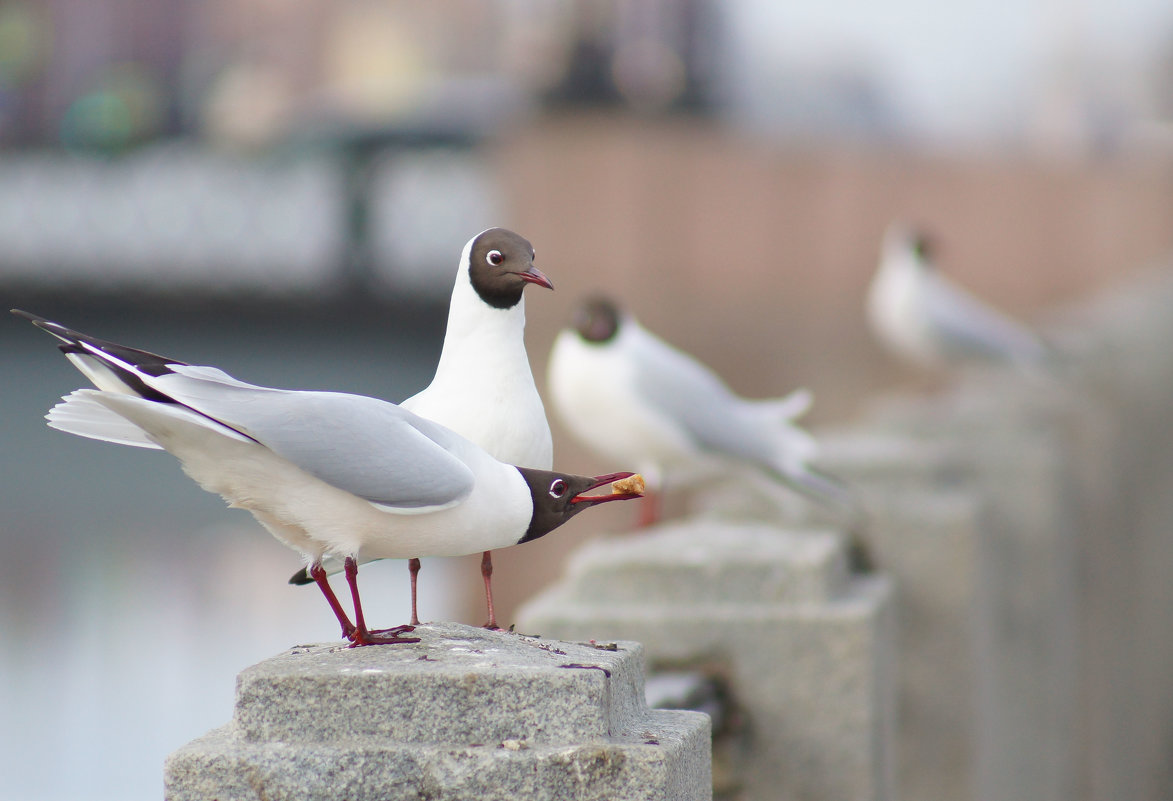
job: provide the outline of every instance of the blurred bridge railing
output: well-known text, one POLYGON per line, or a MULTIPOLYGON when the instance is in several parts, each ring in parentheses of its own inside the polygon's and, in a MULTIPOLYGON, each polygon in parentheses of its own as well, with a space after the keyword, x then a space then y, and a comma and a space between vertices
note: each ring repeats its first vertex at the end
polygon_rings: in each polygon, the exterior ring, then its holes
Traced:
POLYGON ((474 136, 390 130, 359 135, 340 132, 260 155, 236 154, 182 141, 150 146, 117 157, 95 158, 57 153, 16 151, 0 157, 0 284, 26 292, 221 296, 231 294, 273 299, 364 294, 434 302, 446 300, 460 245, 499 216, 499 204, 474 136))

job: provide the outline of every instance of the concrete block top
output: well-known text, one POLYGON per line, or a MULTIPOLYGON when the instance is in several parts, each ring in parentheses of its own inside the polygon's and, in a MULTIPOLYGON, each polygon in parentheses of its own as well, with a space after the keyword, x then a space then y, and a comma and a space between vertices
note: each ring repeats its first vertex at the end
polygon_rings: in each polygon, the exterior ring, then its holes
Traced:
POLYGON ((374 738, 422 744, 473 745, 518 741, 543 744, 580 743, 605 740, 647 714, 643 691, 643 650, 637 642, 580 644, 549 641, 452 623, 417 626, 420 643, 347 648, 343 643, 298 646, 244 670, 238 677, 234 727, 247 740, 306 742, 342 741, 352 738, 374 738))
POLYGON ((949 391, 932 397, 890 396, 877 399, 869 404, 864 420, 867 426, 894 434, 947 439, 965 449, 1001 435, 1014 439, 1051 433, 1077 405, 1072 394, 1056 381, 1042 378, 1027 380, 1011 372, 991 370, 968 370, 960 373, 949 391))
POLYGON ((597 604, 647 603, 650 598, 663 605, 696 604, 733 604, 822 603, 841 592, 848 576, 841 538, 829 531, 816 529, 782 529, 768 524, 731 522, 714 519, 696 519, 684 522, 671 523, 617 537, 591 542, 571 557, 566 585, 570 597, 597 604))
POLYGON ((959 444, 943 441, 916 439, 894 431, 868 429, 830 429, 819 432, 819 454, 816 460, 819 466, 857 489, 872 489, 939 488, 960 486, 973 477, 972 459, 959 444))

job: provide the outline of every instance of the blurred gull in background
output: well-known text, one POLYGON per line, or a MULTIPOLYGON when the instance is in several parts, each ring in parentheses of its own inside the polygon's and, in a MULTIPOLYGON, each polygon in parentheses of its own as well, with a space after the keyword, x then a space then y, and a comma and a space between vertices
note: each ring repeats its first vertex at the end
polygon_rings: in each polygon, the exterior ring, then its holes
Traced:
MULTIPOLYGON (((811 468, 810 461, 818 454, 815 439, 793 423, 811 405, 811 394, 802 389, 780 399, 748 400, 735 395, 714 371, 653 335, 608 300, 596 297, 581 305, 574 328, 559 332, 550 356, 548 386, 555 408, 570 432, 586 446, 606 457, 635 465, 657 493, 670 484, 694 484, 735 466, 751 466, 750 476, 761 473, 814 499, 847 509, 854 507, 849 495, 837 481, 811 468)), ((659 512, 650 501, 645 501, 640 523, 653 523, 659 512)))
POLYGON ((867 299, 867 314, 872 331, 882 344, 897 356, 923 368, 943 368, 969 361, 982 361, 1013 364, 1030 370, 1042 366, 1050 354, 1048 347, 1040 337, 1026 327, 987 305, 938 272, 934 263, 930 239, 922 232, 900 223, 890 225, 884 236, 879 267, 871 283, 867 299))

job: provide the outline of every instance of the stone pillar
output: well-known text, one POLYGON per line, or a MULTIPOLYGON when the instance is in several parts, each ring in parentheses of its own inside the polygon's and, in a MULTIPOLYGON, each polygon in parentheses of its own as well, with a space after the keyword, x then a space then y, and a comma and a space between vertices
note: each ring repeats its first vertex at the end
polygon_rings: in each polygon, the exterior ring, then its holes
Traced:
POLYGON ((1113 505, 1088 543, 1084 583, 1087 610, 1084 643, 1086 668, 1085 691, 1089 752, 1083 762, 1088 775, 1088 797, 1113 801, 1173 797, 1173 762, 1169 759, 1173 712, 1173 641, 1173 583, 1168 581, 1168 565, 1173 564, 1173 539, 1168 535, 1173 512, 1173 428, 1169 424, 1173 398, 1173 314, 1173 273, 1167 268, 1094 296, 1087 304, 1063 312, 1064 338, 1073 342, 1072 375, 1082 390, 1103 405, 1114 425, 1109 446, 1097 450, 1113 505))
POLYGON ((978 539, 976 581, 982 592, 974 609, 977 692, 975 785, 977 798, 993 801, 1028 798, 1040 801, 1066 801, 1080 794, 1080 757, 1083 741, 1080 689, 1082 682, 1080 565, 1083 555, 1078 449, 1074 447, 1067 421, 1066 397, 1058 384, 1027 382, 996 373, 973 374, 952 393, 939 398, 891 403, 873 418, 878 427, 922 441, 950 443, 966 452, 974 467, 974 486, 985 502, 982 511, 982 536, 978 539))
POLYGON ((707 519, 660 526, 635 535, 594 542, 572 556, 566 579, 520 610, 520 628, 554 636, 638 639, 643 643, 655 668, 698 668, 723 679, 744 723, 740 743, 728 756, 738 764, 714 767, 736 779, 726 794, 747 801, 881 800, 894 798, 895 641, 890 581, 882 576, 859 577, 848 573, 843 541, 833 532, 782 530, 766 524, 738 524, 707 519))
POLYGON ((430 799, 436 801, 546 799, 577 801, 710 799, 711 795, 709 721, 699 712, 649 710, 644 700, 643 651, 637 643, 571 644, 446 623, 417 627, 420 643, 350 649, 341 644, 299 646, 247 669, 239 675, 233 721, 172 753, 165 764, 165 797, 171 801, 280 801, 430 799))
POLYGON ((876 569, 893 578, 899 659, 897 731, 899 797, 904 801, 942 801, 976 799, 975 768, 977 693, 977 636, 974 613, 984 586, 977 580, 982 502, 972 483, 972 467, 964 455, 950 445, 861 429, 838 429, 820 433, 820 467, 847 482, 864 512, 857 534, 876 569))

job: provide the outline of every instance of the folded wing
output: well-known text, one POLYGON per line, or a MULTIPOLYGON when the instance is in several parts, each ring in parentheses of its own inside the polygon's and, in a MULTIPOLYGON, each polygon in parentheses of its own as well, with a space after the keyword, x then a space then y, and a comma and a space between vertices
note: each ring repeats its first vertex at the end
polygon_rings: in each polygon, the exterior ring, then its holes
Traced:
POLYGON ((163 448, 161 431, 178 432, 186 444, 198 447, 210 436, 258 444, 324 482, 351 493, 389 511, 405 513, 431 511, 457 504, 472 492, 475 476, 464 460, 471 446, 454 433, 383 400, 342 393, 283 390, 242 383, 218 368, 188 364, 85 335, 34 315, 17 312, 62 341, 60 348, 99 389, 74 391, 47 414, 50 426, 76 435, 141 448, 163 448))

